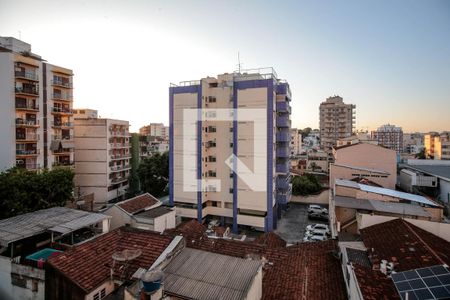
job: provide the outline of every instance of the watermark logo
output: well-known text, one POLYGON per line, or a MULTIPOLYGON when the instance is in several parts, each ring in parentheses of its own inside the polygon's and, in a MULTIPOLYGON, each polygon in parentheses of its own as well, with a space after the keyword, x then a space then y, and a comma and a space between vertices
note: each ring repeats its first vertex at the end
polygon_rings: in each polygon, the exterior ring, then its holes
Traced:
POLYGON ((239 187, 244 186, 247 190, 265 192, 267 188, 266 184, 267 172, 267 109, 249 109, 242 108, 238 109, 183 109, 182 132, 178 133, 183 137, 182 146, 182 157, 183 191, 187 192, 212 191, 220 192, 224 186, 219 178, 202 176, 198 180, 198 152, 198 134, 202 134, 202 157, 207 157, 211 152, 219 156, 225 157, 219 154, 232 152, 223 162, 217 159, 215 163, 216 169, 202 167, 202 174, 208 173, 208 170, 213 172, 228 167, 230 172, 234 172, 239 180, 239 187), (210 126, 221 126, 220 122, 234 122, 238 128, 233 128, 229 140, 223 137, 218 138, 218 133, 209 133, 207 138, 204 128, 210 126), (238 157, 233 153, 233 147, 237 147, 238 157), (238 145, 229 146, 236 139, 238 145), (238 134, 237 139, 232 138, 234 134, 238 134), (239 159, 240 154, 246 159, 239 159), (199 128, 200 121, 203 127, 199 128), (217 143, 219 139, 223 144, 217 143))

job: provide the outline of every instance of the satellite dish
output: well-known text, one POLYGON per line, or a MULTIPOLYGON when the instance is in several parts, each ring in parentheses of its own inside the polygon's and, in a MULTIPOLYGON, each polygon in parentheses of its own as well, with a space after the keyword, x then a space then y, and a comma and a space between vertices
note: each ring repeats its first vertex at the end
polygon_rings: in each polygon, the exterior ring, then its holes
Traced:
POLYGON ((113 253, 112 258, 116 261, 129 261, 134 259, 138 257, 142 254, 142 251, 139 249, 125 249, 125 250, 118 252, 113 253))

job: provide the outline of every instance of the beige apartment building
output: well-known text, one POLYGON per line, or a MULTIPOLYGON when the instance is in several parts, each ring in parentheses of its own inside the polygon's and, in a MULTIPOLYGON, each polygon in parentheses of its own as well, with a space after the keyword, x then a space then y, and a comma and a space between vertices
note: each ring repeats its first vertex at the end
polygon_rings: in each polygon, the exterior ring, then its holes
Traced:
POLYGON ((290 141, 291 156, 294 157, 300 155, 302 151, 302 134, 300 130, 296 128, 292 128, 291 131, 291 143, 290 141))
POLYGON ((178 216, 197 219, 201 223, 207 218, 219 220, 224 226, 231 224, 234 232, 238 232, 238 226, 249 226, 261 230, 270 231, 276 228, 278 217, 289 201, 291 193, 289 171, 290 145, 290 103, 291 95, 288 83, 279 79, 273 69, 248 70, 244 73, 220 74, 217 78, 209 77, 196 81, 183 82, 170 88, 170 118, 169 167, 170 203, 176 206, 178 216), (229 159, 234 154, 253 173, 265 179, 257 180, 265 189, 253 189, 225 163, 237 164, 237 160, 229 159), (186 187, 185 160, 193 163, 189 166, 198 182, 186 187), (185 110, 194 109, 194 116, 204 110, 207 117, 202 116, 201 121, 188 121, 184 119, 185 110), (252 109, 245 120, 238 120, 237 116, 245 114, 248 109, 252 109), (196 144, 193 148, 185 149, 186 142, 196 144), (187 125, 196 127, 193 132, 186 132, 187 125), (255 122, 262 122, 266 124, 255 129, 255 122), (264 161, 258 165, 254 162, 260 158, 264 161), (262 146, 258 147, 254 144, 262 142, 262 146), (226 109, 224 114, 219 109, 226 109))
POLYGON ((144 126, 139 129, 139 134, 142 136, 149 136, 160 137, 164 139, 168 139, 169 137, 169 127, 164 125, 163 123, 151 123, 148 125, 144 126))
POLYGON ((439 160, 450 160, 450 132, 446 131, 439 134, 435 132, 429 133, 424 135, 424 141, 425 153, 428 158, 439 160))
POLYGON ((338 96, 334 96, 326 99, 326 101, 321 103, 319 108, 320 114, 320 144, 322 149, 330 153, 332 147, 336 146, 337 140, 344 138, 350 137, 353 133, 355 125, 355 110, 356 106, 352 104, 345 104, 342 97, 338 96))
POLYGON ((75 137, 74 135, 76 153, 75 154, 75 184, 77 191, 81 196, 94 193, 94 203, 101 203, 114 202, 122 200, 129 186, 130 162, 131 155, 130 146, 129 122, 120 120, 101 118, 97 118, 97 111, 89 109, 75 109, 75 137))
POLYGON ((383 146, 390 149, 394 150, 398 153, 403 152, 403 133, 402 128, 391 124, 381 125, 377 130, 371 132, 371 136, 372 140, 376 140, 380 146, 383 146))
POLYGON ((380 146, 366 143, 359 143, 335 148, 333 151, 334 157, 334 163, 330 163, 330 186, 333 187, 336 179, 356 180, 361 179, 368 180, 384 188, 395 189, 395 185, 397 180, 397 156, 394 150, 385 148, 380 146))
POLYGON ((2 142, 0 153, 0 171, 14 166, 30 170, 37 170, 41 168, 51 168, 55 166, 72 166, 74 157, 73 128, 73 114, 72 110, 73 96, 73 74, 71 70, 46 63, 40 56, 31 52, 31 45, 11 37, 0 37, 0 96, 1 100, 0 118, 4 125, 0 130, 0 135, 2 142))

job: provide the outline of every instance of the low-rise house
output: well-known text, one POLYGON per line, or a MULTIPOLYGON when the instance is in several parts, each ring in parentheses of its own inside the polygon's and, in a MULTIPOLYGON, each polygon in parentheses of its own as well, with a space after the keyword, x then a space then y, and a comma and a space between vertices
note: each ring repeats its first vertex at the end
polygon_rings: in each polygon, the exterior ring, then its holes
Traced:
POLYGON ((397 181, 397 156, 395 151, 390 149, 375 145, 366 143, 359 143, 333 148, 334 162, 330 164, 330 186, 334 186, 335 179, 346 179, 350 180, 356 178, 363 178, 368 179, 386 188, 394 189, 397 181))
POLYGON ((70 294, 70 299, 76 300, 80 299, 93 300, 102 299, 115 291, 122 285, 139 278, 143 270, 147 270, 156 262, 164 261, 169 253, 175 252, 183 246, 182 238, 169 236, 150 231, 126 227, 121 227, 95 239, 74 247, 59 255, 49 258, 46 275, 46 299, 51 300, 66 299, 70 294))
POLYGON ((108 233, 110 217, 106 215, 71 209, 64 207, 54 207, 21 215, 0 221, 0 299, 44 299, 46 295, 45 291, 47 282, 45 268, 49 258, 64 252, 72 246, 93 238, 97 235, 108 233))
POLYGON ((358 213, 372 213, 377 215, 406 217, 441 222, 443 217, 443 207, 437 203, 425 197, 418 195, 406 193, 377 186, 368 184, 359 183, 354 181, 337 179, 335 180, 334 193, 330 203, 330 223, 335 236, 343 233, 358 234, 359 230, 357 216, 358 213))
MULTIPOLYGON (((413 224, 414 220, 396 219, 369 226, 361 229, 361 242, 340 243, 342 267, 347 290, 350 299, 450 299, 450 272, 449 268, 450 262, 450 241, 436 235, 413 224)), ((418 221, 418 222, 435 224, 434 222, 418 221)))
POLYGON ((116 203, 103 211, 103 213, 112 217, 111 224, 111 228, 114 229, 124 226, 129 226, 137 228, 151 230, 159 232, 175 227, 175 210, 162 205, 162 202, 148 193, 147 193, 116 203))

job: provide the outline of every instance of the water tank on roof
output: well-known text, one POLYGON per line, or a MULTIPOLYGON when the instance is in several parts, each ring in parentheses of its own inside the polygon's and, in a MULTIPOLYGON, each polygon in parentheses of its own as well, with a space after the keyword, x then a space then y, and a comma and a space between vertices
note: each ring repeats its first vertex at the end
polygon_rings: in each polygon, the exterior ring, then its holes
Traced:
POLYGON ((163 280, 163 272, 158 270, 151 270, 153 271, 149 271, 144 274, 143 275, 141 279, 143 283, 144 291, 147 293, 151 293, 157 291, 160 287, 163 280))

